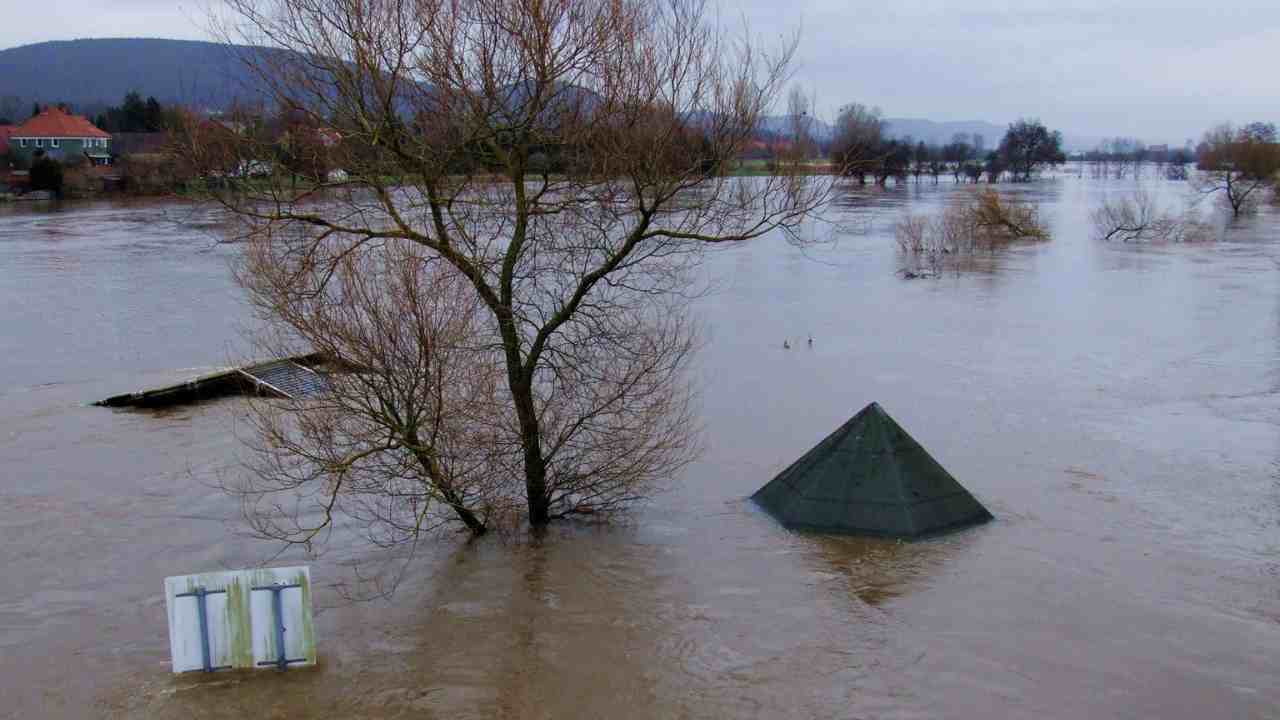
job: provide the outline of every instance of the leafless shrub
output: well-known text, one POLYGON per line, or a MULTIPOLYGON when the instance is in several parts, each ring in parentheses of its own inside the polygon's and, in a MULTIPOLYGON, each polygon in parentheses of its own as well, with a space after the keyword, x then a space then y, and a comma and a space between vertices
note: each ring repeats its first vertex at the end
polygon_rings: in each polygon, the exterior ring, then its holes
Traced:
POLYGON ((931 218, 919 215, 908 215, 895 225, 895 239, 901 251, 908 254, 934 256, 966 254, 981 250, 991 250, 1016 241, 1040 241, 1049 239, 1049 233, 1039 216, 1039 209, 1033 204, 1010 198, 1003 198, 995 190, 987 189, 968 196, 965 200, 951 204, 938 216, 931 218))
POLYGON ((1212 239, 1212 232, 1208 225, 1202 221, 1192 208, 1179 215, 1175 215, 1161 209, 1153 197, 1145 191, 1139 190, 1119 199, 1106 201, 1092 212, 1091 218, 1096 236, 1101 240, 1128 242, 1195 242, 1212 239))
POLYGON ((975 201, 960 208, 957 214, 958 229, 980 246, 993 247, 1006 243, 1018 241, 1044 241, 1049 239, 1048 229, 1041 220, 1038 205, 1013 198, 1003 197, 995 191, 989 189, 980 193, 975 201))
POLYGON ((905 253, 924 253, 938 237, 931 232, 930 222, 928 218, 918 215, 909 215, 898 222, 895 227, 895 238, 900 250, 905 253))
POLYGON ((968 195, 962 200, 951 204, 935 217, 908 215, 895 224, 895 240, 906 261, 900 272, 908 278, 937 276, 946 268, 960 270, 977 252, 994 250, 1016 242, 1049 240, 1049 231, 1040 218, 1037 206, 1027 202, 1001 196, 994 190, 986 189, 968 195))

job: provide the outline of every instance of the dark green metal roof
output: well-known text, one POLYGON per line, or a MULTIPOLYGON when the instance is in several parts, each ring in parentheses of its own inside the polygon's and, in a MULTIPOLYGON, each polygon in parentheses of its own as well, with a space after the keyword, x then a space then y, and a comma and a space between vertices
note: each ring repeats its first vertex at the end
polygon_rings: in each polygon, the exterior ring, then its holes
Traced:
POLYGON ((873 402, 751 496, 755 501, 788 528, 830 533, 873 535, 911 539, 944 533, 992 519, 992 515, 877 404, 873 402))

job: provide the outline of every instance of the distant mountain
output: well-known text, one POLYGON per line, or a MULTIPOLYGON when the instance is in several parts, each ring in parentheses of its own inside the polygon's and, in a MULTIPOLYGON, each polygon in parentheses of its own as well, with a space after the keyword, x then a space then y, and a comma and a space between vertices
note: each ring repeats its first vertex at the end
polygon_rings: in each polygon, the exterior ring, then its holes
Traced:
MULTIPOLYGON (((47 42, 0 50, 0 115, 20 121, 29 115, 32 104, 69 103, 75 112, 92 115, 118 103, 130 90, 155 97, 163 104, 181 104, 198 109, 225 110, 239 100, 255 99, 255 79, 240 60, 241 55, 261 50, 198 41, 138 38, 134 39, 86 39, 47 42)), ((932 144, 946 144, 956 133, 981 134, 988 150, 997 147, 1007 126, 977 121, 945 122, 908 118, 886 118, 886 128, 890 137, 910 137, 932 144)), ((762 117, 759 129, 765 134, 790 136, 792 124, 788 115, 762 117)), ((829 141, 835 132, 832 125, 814 117, 812 124, 814 136, 819 142, 829 141)), ((1100 139, 1067 135, 1064 143, 1068 150, 1094 148, 1100 139)))
POLYGON ((985 148, 989 150, 997 148, 1008 127, 980 121, 957 121, 939 122, 922 119, 898 118, 885 118, 886 132, 890 137, 902 139, 909 136, 916 141, 923 141, 927 144, 942 145, 949 143, 956 134, 961 133, 971 136, 975 134, 982 136, 985 148))
POLYGON ((127 92, 135 90, 145 96, 155 96, 162 104, 178 103, 201 108, 226 109, 238 98, 252 96, 253 78, 238 60, 237 53, 247 50, 209 42, 157 39, 81 39, 68 41, 53 41, 0 50, 0 102, 9 107, 20 102, 22 119, 28 114, 33 103, 66 102, 82 113, 111 104, 117 104, 127 92))
MULTIPOLYGON (((764 116, 760 118, 757 127, 758 132, 765 134, 770 134, 782 137, 790 137, 794 131, 793 115, 778 115, 776 116, 764 116)), ((834 135, 834 127, 830 124, 816 118, 810 118, 810 126, 814 139, 820 142, 830 141, 834 135)))

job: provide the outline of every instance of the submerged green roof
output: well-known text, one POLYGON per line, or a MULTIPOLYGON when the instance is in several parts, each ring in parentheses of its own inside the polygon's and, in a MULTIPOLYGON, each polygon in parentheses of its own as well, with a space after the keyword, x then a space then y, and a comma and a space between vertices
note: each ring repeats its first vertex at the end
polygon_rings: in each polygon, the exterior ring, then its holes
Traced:
POLYGON ((876 535, 911 539, 938 534, 991 520, 993 516, 876 403, 870 404, 753 495, 753 499, 788 528, 831 533, 876 535))

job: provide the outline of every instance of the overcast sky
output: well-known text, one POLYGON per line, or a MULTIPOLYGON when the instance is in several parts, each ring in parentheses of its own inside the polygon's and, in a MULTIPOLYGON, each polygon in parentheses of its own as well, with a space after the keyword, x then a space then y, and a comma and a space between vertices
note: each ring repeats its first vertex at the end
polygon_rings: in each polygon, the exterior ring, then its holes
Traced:
MULTIPOLYGON (((815 93, 826 116, 843 103, 854 101, 880 106, 887 116, 953 120, 982 120, 1002 124, 1022 116, 1039 117, 1047 124, 1071 134, 1094 136, 1132 135, 1154 142, 1180 142, 1219 122, 1280 121, 1280 0, 1023 0, 1019 1, 863 0, 721 0, 722 17, 745 16, 756 35, 766 35, 799 25, 803 34, 796 79, 815 93)), ((76 37, 157 37, 206 39, 200 27, 206 8, 200 1, 146 0, 47 0, 10 7, 0 28, 0 47, 76 37)))

